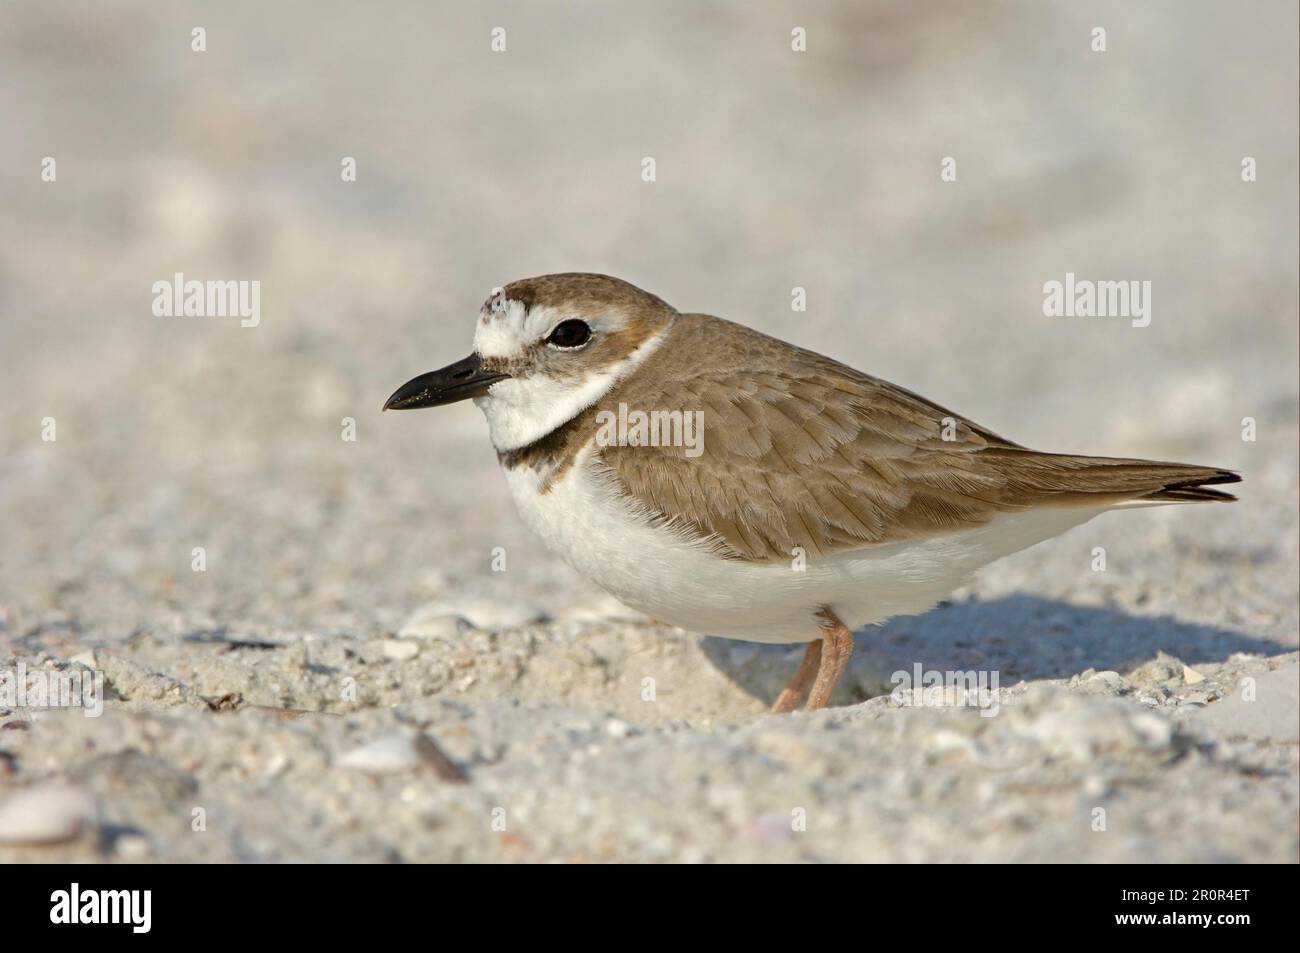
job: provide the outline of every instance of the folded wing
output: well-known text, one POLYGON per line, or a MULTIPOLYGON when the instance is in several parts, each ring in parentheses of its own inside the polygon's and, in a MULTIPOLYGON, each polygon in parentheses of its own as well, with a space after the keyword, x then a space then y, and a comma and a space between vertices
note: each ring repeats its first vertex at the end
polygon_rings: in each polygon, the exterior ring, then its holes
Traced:
POLYGON ((640 407, 703 412, 703 453, 691 457, 684 446, 609 446, 600 455, 614 477, 658 520, 714 544, 726 557, 754 561, 787 560, 796 546, 813 556, 979 527, 999 513, 1041 506, 1110 506, 1134 501, 1187 502, 1233 499, 1208 485, 1239 481, 1231 471, 1183 464, 1042 453, 1023 448, 917 395, 813 353, 794 348, 754 332, 752 346, 708 359, 708 325, 687 326, 682 333, 702 335, 700 358, 676 381, 641 374, 636 392, 617 396, 640 407))

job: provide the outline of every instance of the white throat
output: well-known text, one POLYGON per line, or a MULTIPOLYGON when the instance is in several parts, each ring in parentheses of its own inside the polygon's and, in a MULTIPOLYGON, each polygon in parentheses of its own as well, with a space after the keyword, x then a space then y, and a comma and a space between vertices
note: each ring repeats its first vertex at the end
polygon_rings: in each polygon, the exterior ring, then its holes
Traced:
POLYGON ((499 451, 519 449, 537 441, 594 404, 631 373, 662 344, 669 325, 658 331, 621 361, 602 370, 590 372, 580 379, 558 379, 541 375, 506 379, 493 384, 485 397, 476 398, 475 403, 486 416, 493 445, 499 451))

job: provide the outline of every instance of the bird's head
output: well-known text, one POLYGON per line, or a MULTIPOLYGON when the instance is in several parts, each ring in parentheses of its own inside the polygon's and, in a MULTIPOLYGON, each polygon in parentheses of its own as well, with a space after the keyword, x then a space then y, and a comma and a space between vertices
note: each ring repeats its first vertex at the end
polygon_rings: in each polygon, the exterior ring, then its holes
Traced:
POLYGON ((591 406, 640 363, 656 346, 677 312, 660 299, 622 280, 602 275, 573 273, 524 279, 494 290, 482 307, 476 325, 473 354, 454 364, 416 377, 400 387, 383 406, 385 410, 438 406, 472 398, 487 416, 493 444, 501 451, 525 447, 591 406))

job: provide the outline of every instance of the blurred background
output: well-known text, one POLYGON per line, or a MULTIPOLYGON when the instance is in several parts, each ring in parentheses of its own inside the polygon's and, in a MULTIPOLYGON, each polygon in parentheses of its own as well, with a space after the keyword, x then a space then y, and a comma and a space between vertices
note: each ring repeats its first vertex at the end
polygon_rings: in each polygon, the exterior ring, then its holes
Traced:
POLYGON ((1042 449, 1179 459, 1242 469, 1242 504, 1102 520, 1116 562, 1105 581, 1085 572, 1094 536, 993 569, 981 587, 1103 602, 1112 599, 1218 623, 1282 644, 1295 644, 1297 508, 1297 8, 1293 2, 983 3, 471 3, 7 2, 0 12, 0 309, 0 632, 14 641, 105 644, 220 625, 235 631, 385 632, 430 597, 449 590, 532 599, 558 615, 598 594, 544 551, 513 514, 480 414, 468 403, 436 412, 379 415, 384 397, 410 377, 465 356, 478 307, 493 286, 544 272, 579 270, 618 274, 677 306, 735 319, 914 389, 1016 440, 1042 449), (1083 278, 1153 282, 1153 322, 1141 330, 1121 318, 1044 318, 1042 285, 1071 271, 1083 278), (242 329, 237 318, 154 317, 152 284, 179 272, 192 279, 261 281, 261 325, 242 329), (489 571, 493 546, 508 547, 509 572, 489 571), (192 548, 206 549, 208 572, 191 572, 192 548), (790 310, 793 287, 807 289, 807 312, 790 310), (1257 160, 1258 181, 1242 182, 1244 156, 1257 160), (945 156, 957 160, 957 181, 940 181, 945 156), (1257 420, 1258 440, 1241 440, 1242 418, 1257 420), (791 51, 793 28, 806 29, 807 52, 791 51), (342 158, 356 158, 356 182, 341 180, 342 158), (57 160, 57 181, 41 181, 44 157, 57 160), (193 27, 206 29, 206 52, 191 50, 193 27), (642 181, 642 158, 655 158, 657 181, 642 181), (57 442, 40 439, 45 417, 56 419, 57 442), (505 28, 506 51, 492 52, 492 28, 505 28), (356 419, 356 441, 341 440, 343 417, 356 419), (1096 26, 1106 28, 1106 52, 1091 50, 1096 26))

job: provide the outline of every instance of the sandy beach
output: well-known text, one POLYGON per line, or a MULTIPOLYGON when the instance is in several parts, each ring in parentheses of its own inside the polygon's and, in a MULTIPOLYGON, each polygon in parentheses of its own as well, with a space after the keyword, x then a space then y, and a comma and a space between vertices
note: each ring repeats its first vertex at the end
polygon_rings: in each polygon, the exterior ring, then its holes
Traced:
POLYGON ((780 4, 520 5, 285 3, 13 3, 0 12, 0 353, 0 672, 103 675, 103 711, 0 703, 0 861, 1294 862, 1300 849, 1300 502, 1297 10, 1291 3, 1002 4, 823 3, 796 14, 780 4), (1240 471, 1239 503, 1115 512, 991 566, 932 612, 865 629, 830 710, 767 716, 802 647, 751 645, 669 627, 622 607, 545 550, 515 515, 480 413, 471 405, 381 416, 383 400, 407 379, 465 356, 486 293, 515 278, 572 269, 620 275, 682 308, 737 320, 915 390, 1021 443, 1046 450, 1187 461, 1240 471), (1148 320, 1044 314, 1044 285, 1067 278, 1150 282, 1148 320), (176 277, 258 283, 257 318, 158 314, 153 287, 176 277), (915 668, 997 677, 989 693, 894 691, 915 668))

